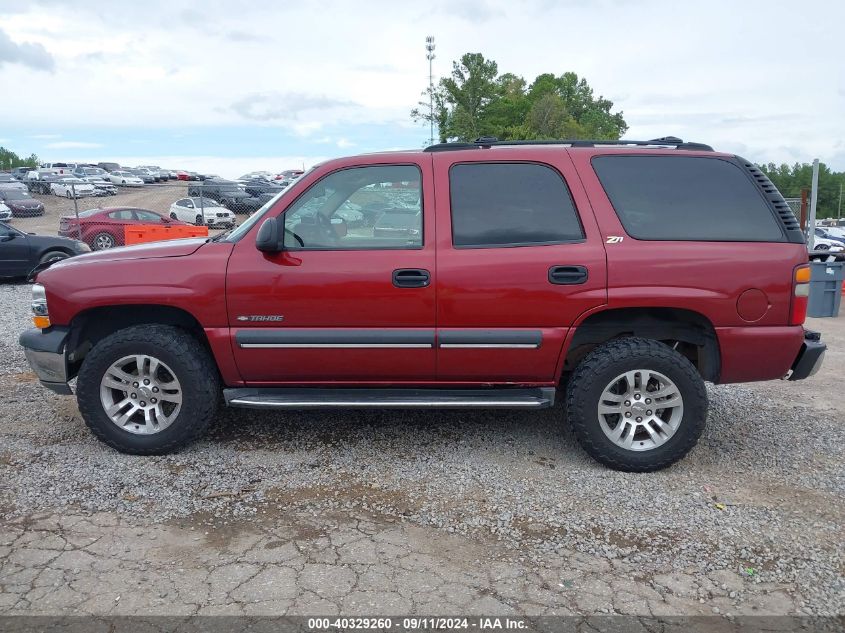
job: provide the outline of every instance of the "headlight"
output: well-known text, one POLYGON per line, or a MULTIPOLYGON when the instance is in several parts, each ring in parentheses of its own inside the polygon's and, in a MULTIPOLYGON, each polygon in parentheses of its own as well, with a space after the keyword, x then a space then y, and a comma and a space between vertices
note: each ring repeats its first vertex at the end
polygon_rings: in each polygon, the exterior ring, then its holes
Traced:
POLYGON ((35 326, 42 329, 49 328, 51 324, 49 318, 46 294, 44 286, 40 284, 34 284, 32 290, 32 302, 31 306, 33 315, 32 319, 35 326))

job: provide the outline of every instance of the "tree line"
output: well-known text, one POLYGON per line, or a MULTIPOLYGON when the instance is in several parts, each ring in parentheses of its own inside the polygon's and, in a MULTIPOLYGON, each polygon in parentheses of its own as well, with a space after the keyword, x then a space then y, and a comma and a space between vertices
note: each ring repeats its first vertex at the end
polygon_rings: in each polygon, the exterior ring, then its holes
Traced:
POLYGON ((27 157, 21 157, 13 151, 9 150, 4 147, 0 146, 0 169, 12 169, 16 167, 21 167, 25 166, 30 167, 37 167, 39 163, 39 159, 37 155, 31 154, 27 157))
MULTIPOLYGON (((812 163, 796 163, 792 165, 768 163, 759 166, 785 198, 800 198, 802 189, 810 190, 812 183, 812 163)), ((840 211, 841 196, 845 191, 845 172, 834 172, 825 163, 820 163, 819 168, 817 212, 817 218, 837 217, 840 211)))
POLYGON ((471 141, 483 136, 494 136, 502 140, 517 139, 537 140, 546 139, 596 139, 617 140, 629 128, 621 112, 612 112, 613 103, 601 96, 596 96, 585 79, 572 72, 557 75, 546 73, 539 75, 530 84, 522 77, 512 73, 499 74, 498 64, 479 53, 467 53, 454 63, 450 76, 441 79, 437 85, 423 93, 426 98, 431 96, 434 106, 432 114, 427 101, 421 103, 410 113, 415 121, 435 122, 440 142, 453 141, 471 141))

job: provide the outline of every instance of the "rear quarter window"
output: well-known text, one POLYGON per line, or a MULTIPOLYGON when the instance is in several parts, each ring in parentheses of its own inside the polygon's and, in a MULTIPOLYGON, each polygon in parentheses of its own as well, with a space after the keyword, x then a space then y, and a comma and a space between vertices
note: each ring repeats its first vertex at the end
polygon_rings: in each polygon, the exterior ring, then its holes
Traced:
POLYGON ((591 164, 628 235, 641 240, 718 241, 783 242, 785 238, 782 228, 756 186, 739 167, 728 161, 717 158, 678 156, 607 155, 594 157, 591 164))

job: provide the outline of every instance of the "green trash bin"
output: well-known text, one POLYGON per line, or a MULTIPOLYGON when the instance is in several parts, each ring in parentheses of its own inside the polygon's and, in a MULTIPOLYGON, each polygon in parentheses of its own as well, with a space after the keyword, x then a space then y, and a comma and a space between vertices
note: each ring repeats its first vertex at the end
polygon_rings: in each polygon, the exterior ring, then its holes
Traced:
POLYGON ((810 262, 811 272, 808 308, 807 315, 811 317, 834 317, 838 315, 842 293, 843 279, 845 279, 845 262, 822 262, 815 261, 810 262))

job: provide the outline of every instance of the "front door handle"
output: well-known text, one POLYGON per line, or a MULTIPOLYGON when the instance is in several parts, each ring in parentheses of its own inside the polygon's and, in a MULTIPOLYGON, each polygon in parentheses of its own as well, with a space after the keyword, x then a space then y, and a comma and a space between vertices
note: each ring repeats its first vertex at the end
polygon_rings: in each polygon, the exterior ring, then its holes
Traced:
POLYGON ((430 283, 430 271, 423 269, 398 269, 393 271, 392 276, 393 285, 397 287, 408 288, 414 288, 427 287, 430 283))
POLYGON ((585 266, 554 266, 549 269, 548 276, 549 282, 556 285, 576 285, 585 283, 588 278, 588 272, 585 266))

